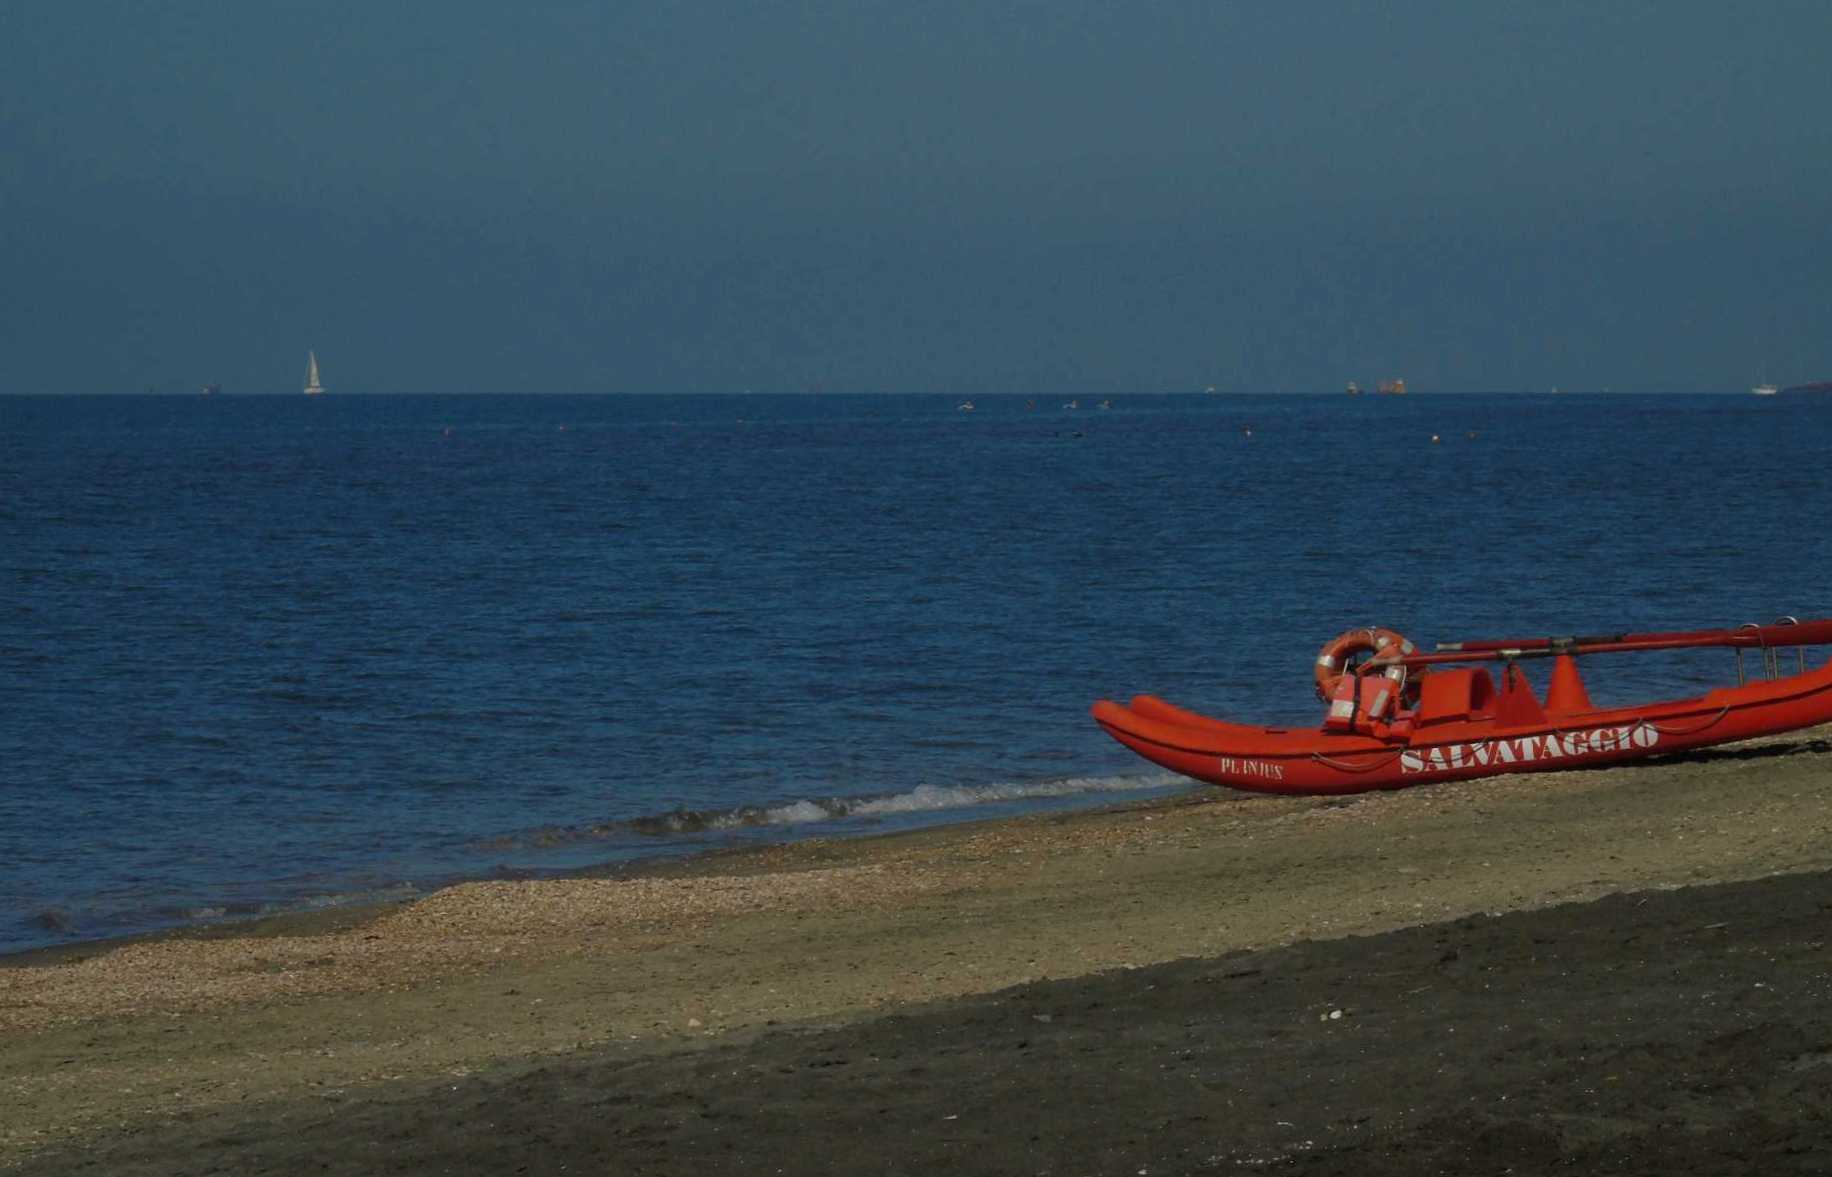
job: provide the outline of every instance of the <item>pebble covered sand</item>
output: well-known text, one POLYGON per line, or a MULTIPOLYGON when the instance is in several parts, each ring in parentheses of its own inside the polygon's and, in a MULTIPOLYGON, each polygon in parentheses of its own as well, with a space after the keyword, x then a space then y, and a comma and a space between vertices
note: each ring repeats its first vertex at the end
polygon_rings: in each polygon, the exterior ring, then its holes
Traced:
POLYGON ((425 976, 489 968, 550 954, 639 952, 726 918, 761 912, 838 912, 861 907, 885 907, 941 885, 938 873, 873 864, 812 870, 699 878, 573 879, 533 882, 475 882, 453 886, 381 915, 357 930, 325 934, 199 939, 176 937, 134 942, 66 966, 0 969, 0 1033, 38 1029, 57 1022, 153 1013, 198 1012, 237 1003, 396 988, 425 976))

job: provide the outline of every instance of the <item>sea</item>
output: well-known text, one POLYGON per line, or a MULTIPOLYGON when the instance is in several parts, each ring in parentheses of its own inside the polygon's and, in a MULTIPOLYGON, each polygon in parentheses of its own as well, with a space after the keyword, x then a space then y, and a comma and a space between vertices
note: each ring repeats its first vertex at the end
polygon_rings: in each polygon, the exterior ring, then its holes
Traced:
MULTIPOLYGON (((0 409, 0 952, 297 910, 412 896, 459 879, 532 877, 770 841, 841 837, 1165 795, 1194 786, 1132 757, 1088 719, 1093 700, 1150 692, 1208 713, 1256 723, 1319 723, 1310 666, 1322 642, 1352 626, 1389 625, 1419 642, 1712 627, 1832 614, 1832 402, 1709 395, 1001 395, 284 396, 9 396, 0 409)), ((1599 704, 1689 693, 1735 679, 1732 654, 1722 650, 1586 660, 1599 704)))

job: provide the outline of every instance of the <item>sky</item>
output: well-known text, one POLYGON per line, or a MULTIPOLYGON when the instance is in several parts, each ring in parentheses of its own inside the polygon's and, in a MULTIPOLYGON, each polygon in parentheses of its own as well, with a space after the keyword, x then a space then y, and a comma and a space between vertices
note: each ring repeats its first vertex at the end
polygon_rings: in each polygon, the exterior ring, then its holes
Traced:
POLYGON ((1303 2, 895 0, 595 3, 11 0, 0 6, 0 392, 298 392, 310 347, 332 392, 996 392, 1327 391, 1402 376, 1415 391, 1720 391, 1832 378, 1832 6, 1817 0, 1303 2))

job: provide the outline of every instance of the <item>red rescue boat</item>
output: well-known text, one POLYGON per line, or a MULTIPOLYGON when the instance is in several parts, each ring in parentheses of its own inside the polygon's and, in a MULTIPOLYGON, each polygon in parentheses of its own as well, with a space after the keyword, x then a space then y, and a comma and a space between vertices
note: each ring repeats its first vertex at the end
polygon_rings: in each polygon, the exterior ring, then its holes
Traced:
POLYGON ((1832 620, 1802 622, 1787 617, 1772 625, 1701 631, 1461 642, 1423 653, 1393 630, 1352 630, 1325 644, 1315 666, 1318 695, 1329 705, 1322 727, 1301 729, 1236 724, 1200 715, 1145 694, 1124 705, 1102 700, 1092 706, 1093 717, 1113 738, 1155 763, 1201 781, 1250 791, 1290 794, 1346 794, 1511 773, 1598 766, 1793 730, 1832 721, 1832 662, 1809 670, 1804 646, 1832 644, 1832 620), (1628 707, 1598 708, 1591 703, 1578 668, 1578 658, 1609 653, 1725 646, 1737 653, 1737 683, 1694 697, 1628 707), (1528 682, 1521 661, 1552 659, 1551 681, 1543 702, 1528 682), (1746 673, 1744 650, 1756 652, 1756 674, 1746 673), (1482 663, 1499 663, 1499 684, 1482 663))

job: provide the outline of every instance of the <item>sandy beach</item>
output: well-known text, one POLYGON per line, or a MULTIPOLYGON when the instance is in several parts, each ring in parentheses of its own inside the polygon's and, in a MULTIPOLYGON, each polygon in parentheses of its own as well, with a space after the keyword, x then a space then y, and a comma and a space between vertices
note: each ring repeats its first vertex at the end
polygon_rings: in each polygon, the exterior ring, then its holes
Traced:
POLYGON ((0 962, 0 1163, 24 1172, 879 1172, 1172 1173, 1261 1167, 1307 1172, 1724 1171, 1758 1158, 1768 1173, 1832 1170, 1832 951, 1832 730, 1820 729, 1657 763, 1445 785, 1347 799, 1285 799, 1204 791, 1150 805, 732 853, 565 881, 467 883, 404 906, 309 916, 23 955, 0 962))

